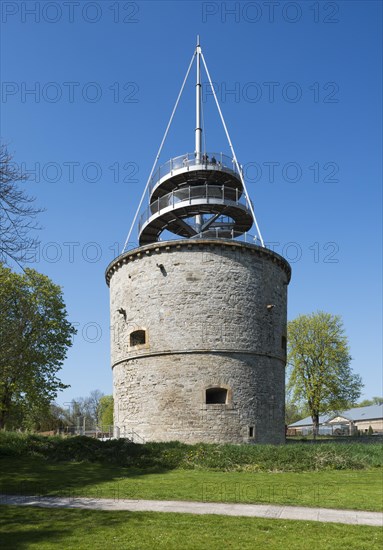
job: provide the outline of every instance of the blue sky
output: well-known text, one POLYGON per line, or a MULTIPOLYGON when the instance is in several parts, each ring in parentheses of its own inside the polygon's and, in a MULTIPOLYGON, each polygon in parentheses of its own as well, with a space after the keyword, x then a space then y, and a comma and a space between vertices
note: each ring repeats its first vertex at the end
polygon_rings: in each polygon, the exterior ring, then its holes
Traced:
MULTIPOLYGON (((264 239, 291 262, 293 272, 289 292, 289 319, 321 309, 342 316, 350 344, 353 370, 363 376, 365 398, 382 393, 381 354, 381 40, 382 3, 370 1, 324 2, 101 2, 2 2, 1 67, 1 136, 14 156, 14 160, 32 172, 26 188, 46 210, 41 216, 40 253, 30 253, 31 265, 62 286, 70 319, 79 329, 61 372, 63 381, 72 385, 56 399, 61 405, 96 388, 110 394, 112 390, 109 350, 109 292, 104 280, 105 267, 122 248, 199 34, 202 47, 238 157, 245 168, 248 187, 264 239)), ((170 132, 161 161, 194 150, 194 70, 170 132)), ((230 152, 211 97, 205 93, 203 104, 207 150, 230 152)))

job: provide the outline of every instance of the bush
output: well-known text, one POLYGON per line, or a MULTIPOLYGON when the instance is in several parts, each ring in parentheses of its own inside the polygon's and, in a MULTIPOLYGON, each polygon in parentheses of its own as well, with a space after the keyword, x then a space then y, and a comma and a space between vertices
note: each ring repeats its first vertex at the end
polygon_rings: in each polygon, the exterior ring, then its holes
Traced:
POLYGON ((269 445, 235 445, 201 444, 189 445, 178 442, 136 444, 124 439, 103 441, 83 436, 68 437, 64 438, 56 436, 47 437, 38 435, 7 432, 0 432, 0 458, 8 456, 39 457, 44 460, 66 462, 77 461, 97 462, 135 468, 141 470, 167 470, 176 468, 227 471, 246 471, 250 472, 265 471, 273 472, 357 469, 383 466, 382 444, 363 444, 356 442, 349 443, 299 444, 279 446, 269 445))

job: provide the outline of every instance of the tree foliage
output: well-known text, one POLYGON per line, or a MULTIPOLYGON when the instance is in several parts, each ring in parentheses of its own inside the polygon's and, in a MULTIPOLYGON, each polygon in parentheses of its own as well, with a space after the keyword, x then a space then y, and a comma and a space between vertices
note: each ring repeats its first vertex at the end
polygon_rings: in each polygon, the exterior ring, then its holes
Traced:
POLYGON ((11 156, 4 144, 0 145, 0 261, 7 263, 14 261, 19 264, 25 261, 26 250, 36 247, 38 240, 34 237, 30 237, 30 231, 38 228, 34 218, 43 210, 34 206, 35 199, 27 195, 19 184, 27 179, 26 175, 22 173, 13 161, 11 156))
POLYGON ((68 421, 65 409, 62 408, 55 403, 51 403, 48 407, 42 407, 29 408, 25 413, 20 420, 19 425, 31 431, 44 432, 52 431, 57 432, 63 432, 67 431, 68 421))
POLYGON ((313 421, 314 436, 317 432, 319 423, 319 413, 342 410, 349 407, 350 403, 355 403, 361 394, 362 382, 360 376, 352 373, 350 365, 351 358, 349 353, 349 349, 341 318, 324 312, 319 312, 307 315, 302 315, 288 323, 288 363, 291 369, 288 385, 288 390, 292 392, 293 400, 306 404, 313 421))
POLYGON ((112 395, 108 395, 101 397, 99 404, 99 426, 105 428, 113 425, 113 407, 114 403, 112 395))
POLYGON ((101 426, 100 413, 101 402, 104 395, 100 390, 97 389, 90 392, 90 395, 86 397, 77 397, 66 403, 62 407, 53 402, 46 408, 33 410, 33 408, 28 409, 22 419, 22 425, 29 429, 39 431, 61 431, 65 433, 82 433, 84 429, 88 431, 96 430, 101 426))
POLYGON ((307 408, 307 405, 288 399, 285 405, 285 425, 289 425, 301 419, 310 415, 310 413, 307 408))
POLYGON ((67 350, 72 344, 72 337, 76 332, 73 326, 69 323, 61 289, 46 276, 32 269, 27 269, 21 274, 14 273, 0 262, 0 428, 11 425, 12 417, 19 425, 9 427, 19 427, 22 419, 29 415, 31 418, 45 410, 49 410, 50 404, 60 390, 68 387, 61 382, 57 375, 66 356, 67 350))
POLYGON ((377 396, 375 396, 371 398, 373 399, 365 399, 361 401, 356 405, 359 407, 364 407, 374 405, 379 405, 383 404, 383 397, 377 396))
POLYGON ((66 412, 66 417, 68 425, 77 429, 85 427, 85 430, 91 430, 95 429, 99 423, 99 412, 100 402, 104 394, 98 389, 92 391, 88 397, 78 397, 71 400, 69 408, 66 412))

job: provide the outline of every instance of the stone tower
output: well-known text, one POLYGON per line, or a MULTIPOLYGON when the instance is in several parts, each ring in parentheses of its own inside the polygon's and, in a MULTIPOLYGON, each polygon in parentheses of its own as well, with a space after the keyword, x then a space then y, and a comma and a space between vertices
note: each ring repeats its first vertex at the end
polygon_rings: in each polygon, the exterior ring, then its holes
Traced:
POLYGON ((184 82, 195 58, 197 68, 195 152, 173 158, 153 172, 148 181, 149 206, 141 215, 138 226, 139 246, 118 256, 106 269, 106 279, 110 289, 111 324, 112 328, 111 351, 115 408, 114 419, 116 436, 129 437, 136 441, 164 441, 240 443, 284 443, 284 417, 287 305, 287 291, 291 270, 286 260, 263 245, 254 244, 248 233, 254 222, 260 234, 242 173, 227 133, 232 155, 202 151, 200 114, 201 98, 201 58, 211 82, 201 49, 198 44, 184 82))

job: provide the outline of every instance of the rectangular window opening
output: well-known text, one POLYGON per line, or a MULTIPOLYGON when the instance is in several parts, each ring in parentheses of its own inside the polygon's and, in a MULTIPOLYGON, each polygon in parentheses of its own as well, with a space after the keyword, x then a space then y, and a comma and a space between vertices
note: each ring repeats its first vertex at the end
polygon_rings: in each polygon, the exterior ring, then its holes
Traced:
POLYGON ((228 393, 226 388, 215 387, 213 388, 208 388, 206 391, 206 404, 226 404, 227 402, 227 393, 228 393))
POLYGON ((146 342, 146 331, 144 330, 136 330, 130 334, 130 346, 132 347, 138 345, 144 345, 146 342))

